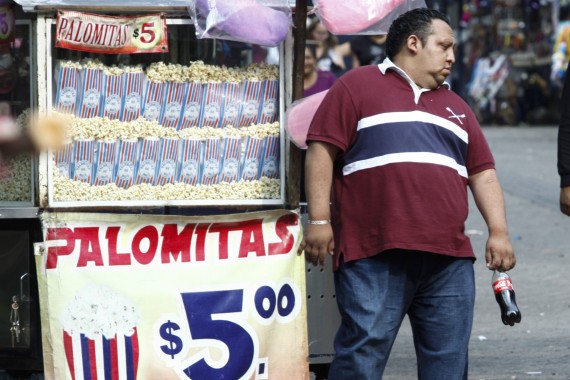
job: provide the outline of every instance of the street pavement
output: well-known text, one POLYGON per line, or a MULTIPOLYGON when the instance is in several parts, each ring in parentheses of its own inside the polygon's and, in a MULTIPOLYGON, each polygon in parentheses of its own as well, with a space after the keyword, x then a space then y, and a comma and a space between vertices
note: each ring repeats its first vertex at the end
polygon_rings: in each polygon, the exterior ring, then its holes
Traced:
MULTIPOLYGON (((559 192, 559 179, 556 169, 556 145, 557 129, 553 127, 483 127, 484 131, 495 157, 498 175, 504 190, 511 239, 517 255, 517 266, 510 272, 518 305, 522 313, 522 322, 512 327, 503 325, 500 319, 500 311, 491 289, 491 271, 485 268, 484 251, 487 233, 485 224, 471 198, 470 203, 470 214, 466 226, 478 259, 475 264, 477 294, 474 325, 470 345, 469 380, 522 379, 570 379, 570 252, 567 248, 570 241, 570 219, 560 213, 558 204, 559 192)), ((417 379, 415 356, 409 322, 405 320, 393 349, 384 378, 386 380, 400 380, 417 379)))

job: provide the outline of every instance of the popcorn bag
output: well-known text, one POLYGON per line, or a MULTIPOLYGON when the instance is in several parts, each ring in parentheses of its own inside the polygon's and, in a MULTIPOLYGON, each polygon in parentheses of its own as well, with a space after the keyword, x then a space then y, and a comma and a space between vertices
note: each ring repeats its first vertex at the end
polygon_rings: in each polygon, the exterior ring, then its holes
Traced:
POLYGON ((91 139, 89 140, 79 140, 75 141, 75 147, 74 152, 75 158, 73 174, 73 179, 88 183, 89 184, 91 183, 93 175, 94 160, 93 158, 95 141, 91 139))
POLYGON ((180 139, 179 144, 180 160, 177 178, 179 182, 191 185, 195 185, 200 184, 200 164, 202 161, 203 140, 189 139, 180 139))
POLYGON ((248 126, 257 123, 260 108, 260 104, 263 87, 264 82, 255 80, 249 80, 242 82, 243 92, 243 98, 240 105, 239 118, 236 127, 248 126))
POLYGON ((238 121, 238 115, 240 107, 241 95, 241 87, 240 83, 226 82, 224 86, 222 94, 222 104, 220 126, 222 128, 229 126, 236 126, 238 121))
POLYGON ((74 146, 73 142, 66 142, 55 154, 55 162, 59 175, 68 178, 73 178, 74 150, 74 146))
POLYGON ((246 138, 245 151, 242 158, 241 167, 241 171, 240 176, 241 180, 255 180, 259 179, 260 164, 262 156, 264 141, 263 139, 256 138, 247 136, 246 138))
POLYGON ((139 343, 137 329, 137 324, 140 318, 132 302, 121 295, 107 288, 100 286, 90 285, 72 299, 60 316, 60 320, 63 330, 63 343, 66 360, 72 379, 91 379, 136 380, 138 375, 139 351, 139 343))
POLYGON ((269 136, 265 138, 263 154, 261 164, 261 172, 260 177, 279 178, 280 170, 279 166, 280 158, 280 140, 279 136, 269 136))
POLYGON ((76 116, 83 118, 91 118, 99 116, 101 108, 101 102, 103 86, 102 79, 103 81, 103 70, 98 68, 84 68, 82 71, 82 84, 80 92, 80 99, 78 108, 76 110, 76 116))
POLYGON ((216 128, 219 126, 221 109, 222 93, 224 84, 220 82, 218 83, 211 82, 203 84, 202 106, 202 110, 199 125, 201 127, 209 127, 216 128))
POLYGON ((141 141, 138 162, 138 170, 136 171, 135 184, 143 184, 141 183, 153 184, 156 176, 157 162, 160 156, 161 140, 157 138, 146 138, 141 141))
POLYGON ((258 119, 258 123, 262 124, 267 123, 271 123, 275 122, 277 118, 278 104, 278 87, 279 83, 278 80, 266 80, 264 84, 262 95, 262 99, 260 107, 258 119))
POLYGON ((64 62, 59 67, 59 71, 57 77, 57 91, 55 99, 55 109, 60 112, 74 114, 77 107, 77 98, 80 80, 80 70, 75 67, 66 66, 64 62))
POLYGON ((123 83, 124 75, 115 75, 104 73, 103 76, 104 87, 103 96, 103 105, 101 115, 102 117, 106 117, 112 120, 121 119, 123 106, 123 90, 124 92, 123 83))
POLYGON ((221 164, 222 168, 220 178, 220 182, 236 182, 238 178, 239 172, 239 162, 241 155, 241 138, 227 137, 224 140, 224 144, 222 160, 221 164))
POLYGON ((164 138, 161 142, 162 145, 158 165, 157 175, 154 184, 161 186, 175 182, 177 169, 179 141, 178 139, 164 138))
POLYGON ((162 111, 158 123, 165 127, 169 127, 177 129, 182 117, 182 109, 187 91, 188 83, 178 82, 168 82, 165 86, 165 90, 162 111))
POLYGON ((184 105, 182 110, 181 119, 180 123, 178 127, 179 130, 193 127, 197 127, 200 120, 201 107, 202 101, 202 84, 197 82, 187 82, 187 91, 185 100, 184 105))
POLYGON ((135 71, 125 72, 123 75, 123 84, 124 88, 123 92, 124 96, 124 109, 122 114, 121 121, 129 121, 136 120, 141 114, 141 108, 143 88, 144 76, 142 69, 139 71, 135 71))
POLYGON ((203 161, 201 167, 201 185, 211 185, 219 183, 220 176, 221 140, 217 138, 211 138, 206 140, 205 139, 204 148, 203 161))
POLYGON ((116 174, 115 170, 117 143, 116 141, 97 141, 95 148, 95 166, 92 185, 97 186, 105 185, 111 183, 115 183, 116 179, 116 174))
POLYGON ((143 106, 142 113, 145 119, 152 121, 158 121, 159 118, 162 111, 162 104, 164 93, 165 83, 147 80, 145 86, 145 90, 143 93, 143 106))
POLYGON ((133 184, 135 172, 137 167, 138 149, 139 144, 138 140, 120 140, 117 154, 116 183, 117 187, 128 188, 133 184))

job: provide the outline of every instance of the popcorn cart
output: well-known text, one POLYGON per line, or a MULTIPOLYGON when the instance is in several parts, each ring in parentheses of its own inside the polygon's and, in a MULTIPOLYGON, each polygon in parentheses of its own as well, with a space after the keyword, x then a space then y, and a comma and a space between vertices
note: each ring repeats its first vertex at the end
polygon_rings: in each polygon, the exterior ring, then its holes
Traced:
MULTIPOLYGON (((200 31, 198 9, 209 1, 190 2, 195 9, 189 13, 189 2, 184 0, 122 1, 100 0, 96 6, 83 0, 18 0, 14 8, 26 18, 16 22, 18 33, 26 33, 21 49, 27 49, 29 101, 11 104, 23 126, 32 108, 65 121, 69 134, 61 150, 43 153, 38 157, 23 156, 10 163, 18 174, 0 181, 3 197, 2 217, 17 221, 26 237, 25 255, 30 256, 32 244, 46 240, 54 230, 65 230, 66 223, 43 216, 79 212, 83 215, 118 213, 146 216, 199 216, 269 211, 297 205, 289 200, 292 154, 283 124, 285 108, 292 101, 293 39, 289 29, 285 40, 277 45, 280 60, 271 64, 258 56, 266 53, 266 47, 236 39, 215 38, 215 30, 200 31)), ((306 268, 307 291, 302 302, 309 332, 305 360, 317 367, 326 366, 332 358, 332 341, 338 320, 330 269, 306 268), (323 312, 330 316, 323 325, 319 317, 323 312)), ((10 291, 12 310, 26 311, 24 331, 16 340, 14 317, 7 324, 10 339, 27 342, 28 356, 34 357, 35 363, 13 369, 40 370, 38 294, 32 259, 15 281, 19 288, 10 291)), ((126 334, 121 341, 77 338, 71 333, 63 336, 66 359, 72 378, 87 378, 88 371, 105 371, 92 364, 77 363, 75 358, 83 352, 106 354, 106 345, 119 344, 130 358, 128 368, 119 366, 126 374, 133 365, 132 379, 143 359, 138 357, 138 341, 143 334, 126 334), (82 351, 82 346, 92 344, 94 351, 82 351)), ((245 373, 255 372, 255 378, 267 378, 267 359, 259 358, 245 373)), ((87 297, 103 303, 116 295, 105 296, 107 289, 90 289, 87 297)), ((172 322, 170 318, 160 326, 158 334, 173 332, 172 322)), ((285 284, 275 292, 276 297, 293 297, 285 291, 290 288, 285 284)), ((174 339, 168 347, 155 345, 174 358, 174 339)), ((269 306, 256 303, 257 313, 264 316, 269 306)), ((60 317, 62 326, 75 326, 73 321, 60 317)), ((36 252, 51 249, 49 244, 35 246, 36 252)), ((294 312, 282 305, 280 316, 294 312)), ((81 248, 91 252, 95 245, 89 243, 81 248)), ((53 235, 54 242, 65 240, 65 236, 53 235)), ((267 3, 282 4, 287 0, 268 0, 267 3)), ((266 287, 260 286, 256 294, 265 294, 266 287)), ((231 222, 230 232, 242 222, 231 222)), ((277 21, 282 15, 266 13, 277 21)), ((271 304, 271 295, 263 299, 271 304)), ((260 15, 268 10, 259 7, 260 15)))

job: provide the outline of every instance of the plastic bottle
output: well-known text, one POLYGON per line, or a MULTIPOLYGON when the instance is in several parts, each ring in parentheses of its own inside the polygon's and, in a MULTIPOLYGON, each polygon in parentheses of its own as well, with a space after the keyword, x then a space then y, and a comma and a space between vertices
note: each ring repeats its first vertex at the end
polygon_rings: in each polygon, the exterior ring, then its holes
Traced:
POLYGON ((512 326, 521 321, 521 313, 516 303, 515 293, 513 289, 512 282, 508 274, 498 271, 494 271, 492 278, 492 285, 495 295, 496 300, 500 307, 501 311, 501 318, 504 324, 512 326))

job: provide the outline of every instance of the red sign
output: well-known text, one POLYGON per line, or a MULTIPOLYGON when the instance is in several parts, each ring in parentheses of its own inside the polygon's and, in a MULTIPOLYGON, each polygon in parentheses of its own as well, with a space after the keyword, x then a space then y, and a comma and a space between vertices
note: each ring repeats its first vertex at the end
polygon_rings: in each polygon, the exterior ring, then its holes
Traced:
POLYGON ((56 27, 56 47, 97 53, 118 54, 145 53, 153 53, 168 52, 168 45, 166 19, 160 14, 121 17, 105 16, 87 13, 71 11, 58 11, 56 27))

